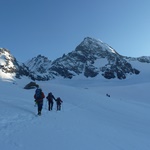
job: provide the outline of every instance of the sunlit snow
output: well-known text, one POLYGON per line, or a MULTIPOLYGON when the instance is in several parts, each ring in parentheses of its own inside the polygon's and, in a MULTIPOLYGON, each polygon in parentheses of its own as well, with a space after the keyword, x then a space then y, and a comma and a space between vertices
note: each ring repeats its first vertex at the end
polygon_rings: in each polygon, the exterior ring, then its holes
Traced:
POLYGON ((0 146, 2 150, 34 150, 32 149, 41 150, 51 149, 60 150, 122 150, 149 150, 150 146, 150 101, 149 97, 150 81, 147 76, 147 82, 140 82, 140 80, 129 79, 121 81, 115 80, 93 79, 82 79, 76 78, 72 80, 66 79, 60 79, 44 82, 36 82, 39 84, 46 96, 51 91, 54 95, 56 97, 60 96, 63 101, 62 110, 59 112, 56 111, 56 104, 52 112, 47 111, 47 103, 45 98, 44 102, 42 116, 36 116, 37 112, 37 107, 35 107, 33 95, 34 95, 35 90, 26 90, 22 88, 31 81, 25 78, 11 82, 0 81, 1 92, 0 107, 0 146), (105 96, 108 93, 110 97, 105 96))

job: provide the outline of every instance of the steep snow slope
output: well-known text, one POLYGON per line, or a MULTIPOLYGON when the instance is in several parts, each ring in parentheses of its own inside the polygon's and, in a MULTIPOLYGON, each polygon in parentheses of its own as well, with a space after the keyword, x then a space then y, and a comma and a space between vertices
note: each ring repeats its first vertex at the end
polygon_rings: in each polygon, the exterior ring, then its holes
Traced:
POLYGON ((43 149, 68 150, 98 150, 102 149, 107 150, 118 150, 122 149, 133 150, 149 150, 150 145, 149 141, 150 137, 150 106, 149 95, 144 96, 150 90, 150 82, 144 83, 136 82, 131 79, 129 83, 115 81, 105 82, 97 79, 93 80, 80 80, 76 79, 72 80, 54 80, 50 82, 38 82, 46 95, 51 90, 56 97, 60 96, 64 101, 61 113, 54 110, 50 113, 47 109, 47 104, 45 99, 42 116, 36 117, 37 109, 34 105, 34 100, 33 98, 34 90, 24 90, 23 87, 30 81, 27 79, 22 80, 17 80, 13 82, 8 82, 0 81, 1 90, 0 109, 0 145, 1 149, 6 150, 10 149, 15 150, 32 150, 34 149, 39 150, 43 149), (110 97, 105 96, 108 93, 110 97))

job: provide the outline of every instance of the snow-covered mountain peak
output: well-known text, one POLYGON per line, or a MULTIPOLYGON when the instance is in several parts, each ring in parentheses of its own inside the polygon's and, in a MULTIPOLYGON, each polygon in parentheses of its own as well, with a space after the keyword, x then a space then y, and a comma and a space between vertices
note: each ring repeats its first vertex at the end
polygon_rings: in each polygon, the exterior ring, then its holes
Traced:
MULTIPOLYGON (((85 48, 81 50, 86 50, 88 47, 88 50, 93 51, 95 51, 95 49, 98 51, 107 51, 111 53, 115 53, 116 55, 117 52, 107 44, 102 42, 103 41, 99 40, 89 37, 88 37, 84 38, 84 39, 79 46, 82 47, 83 47, 85 48)), ((80 50, 79 47, 75 50, 79 51, 80 50)))
POLYGON ((50 75, 49 68, 51 67, 51 63, 53 63, 46 57, 41 55, 37 55, 39 56, 33 58, 25 63, 25 64, 28 68, 29 70, 30 76, 33 80, 37 79, 35 80, 48 80, 52 78, 51 73, 50 75))
POLYGON ((55 60, 52 64, 51 70, 56 73, 55 74, 55 75, 64 77, 65 78, 72 78, 75 76, 82 75, 85 77, 91 77, 93 78, 97 76, 102 77, 102 76, 106 78, 107 79, 114 79, 112 78, 125 79, 128 75, 128 74, 132 75, 133 74, 138 74, 141 72, 140 71, 132 67, 132 66, 124 57, 120 55, 112 48, 106 44, 98 40, 91 38, 87 37, 77 46, 75 50, 62 57, 55 60))
POLYGON ((46 57, 41 55, 37 55, 39 56, 33 58, 25 63, 29 68, 29 69, 33 69, 33 67, 36 71, 38 69, 36 68, 43 67, 41 66, 45 67, 49 64, 51 64, 51 61, 46 57))
POLYGON ((10 53, 11 52, 6 49, 2 48, 0 48, 0 74, 1 78, 5 78, 9 79, 7 78, 11 79, 13 78, 15 74, 14 75, 14 70, 16 70, 15 63, 16 60, 15 59, 10 53))
POLYGON ((0 48, 0 66, 6 66, 7 65, 9 67, 13 67, 14 66, 12 62, 13 60, 14 62, 14 57, 9 53, 11 52, 6 49, 0 48))
POLYGON ((9 50, 2 48, 0 48, 0 78, 5 79, 14 79, 15 77, 20 78, 20 76, 24 75, 28 75, 28 71, 27 67, 23 64, 19 64, 14 56, 12 56, 9 50))

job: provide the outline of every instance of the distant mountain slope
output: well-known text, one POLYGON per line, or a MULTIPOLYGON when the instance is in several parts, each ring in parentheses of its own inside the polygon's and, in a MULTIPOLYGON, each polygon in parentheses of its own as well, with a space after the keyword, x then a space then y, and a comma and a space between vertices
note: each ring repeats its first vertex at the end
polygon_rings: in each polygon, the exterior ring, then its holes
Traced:
POLYGON ((125 79, 130 75, 136 75, 140 74, 140 70, 139 67, 135 67, 132 62, 139 62, 143 64, 146 63, 150 64, 150 57, 138 57, 140 58, 126 57, 121 55, 116 52, 113 48, 106 44, 100 41, 93 38, 87 37, 75 48, 75 50, 53 61, 49 60, 46 56, 38 55, 39 56, 33 58, 24 64, 25 63, 18 63, 18 61, 12 56, 8 50, 4 49, 0 49, 0 70, 5 74, 9 73, 11 74, 15 74, 15 76, 19 78, 22 76, 27 76, 31 78, 33 80, 50 80, 58 77, 67 78, 71 79, 72 78, 81 75, 87 78, 102 77, 108 79, 115 79, 113 78, 121 79, 125 79))
POLYGON ((30 75, 31 79, 36 80, 49 80, 53 78, 49 69, 51 67, 51 63, 53 63, 49 60, 48 59, 48 58, 44 56, 38 55, 38 56, 33 58, 27 62, 26 63, 25 65, 28 67, 29 71, 29 77, 30 75))
POLYGON ((11 78, 15 77, 20 78, 20 77, 26 75, 24 76, 28 76, 29 75, 29 71, 28 69, 23 63, 19 64, 15 57, 13 57, 10 53, 10 51, 6 49, 0 48, 0 77, 3 78, 11 78))

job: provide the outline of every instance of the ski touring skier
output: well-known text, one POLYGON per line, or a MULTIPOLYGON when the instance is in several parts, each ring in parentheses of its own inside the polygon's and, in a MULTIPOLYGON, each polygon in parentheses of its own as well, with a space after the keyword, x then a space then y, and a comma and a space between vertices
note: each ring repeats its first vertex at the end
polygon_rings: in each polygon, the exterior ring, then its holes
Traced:
POLYGON ((43 105, 43 100, 45 97, 44 93, 43 93, 41 88, 37 87, 37 88, 34 95, 35 101, 38 107, 38 115, 41 115, 41 113, 43 105))
POLYGON ((48 102, 48 109, 50 112, 53 108, 53 102, 54 104, 53 99, 56 100, 53 94, 51 92, 47 94, 49 95, 46 97, 48 102))
POLYGON ((61 109, 61 105, 63 102, 59 96, 55 101, 56 101, 57 107, 57 111, 60 111, 61 109))

